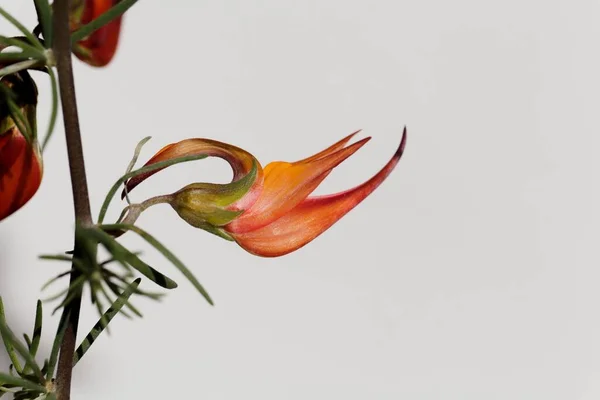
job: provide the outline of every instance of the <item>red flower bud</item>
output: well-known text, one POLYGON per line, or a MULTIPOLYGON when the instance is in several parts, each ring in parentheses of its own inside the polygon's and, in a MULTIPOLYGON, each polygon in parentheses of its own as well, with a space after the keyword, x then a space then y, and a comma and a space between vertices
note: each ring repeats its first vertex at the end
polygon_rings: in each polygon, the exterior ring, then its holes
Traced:
MULTIPOLYGON (((78 58, 90 65, 98 67, 106 66, 112 59, 116 51, 118 44, 120 32, 122 15, 95 31, 88 37, 80 41, 73 46, 73 51, 78 58)), ((92 21, 118 3, 121 0, 80 0, 71 5, 71 30, 73 31, 86 24, 92 21)))
POLYGON ((34 82, 26 71, 7 76, 0 80, 0 85, 6 86, 10 90, 1 92, 4 97, 0 97, 0 221, 12 214, 30 200, 36 192, 41 182, 43 167, 40 148, 35 133, 35 118, 37 99, 37 89, 34 82), (11 96, 10 101, 14 107, 10 108, 7 96, 11 96), (29 131, 24 131, 23 127, 28 127, 29 131))

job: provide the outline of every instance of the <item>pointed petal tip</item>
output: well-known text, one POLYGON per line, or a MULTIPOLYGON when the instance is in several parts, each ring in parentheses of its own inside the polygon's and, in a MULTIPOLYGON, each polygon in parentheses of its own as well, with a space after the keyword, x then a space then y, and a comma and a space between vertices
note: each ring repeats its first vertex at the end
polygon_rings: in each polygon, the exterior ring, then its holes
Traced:
POLYGON ((403 130, 402 138, 400 144, 396 153, 394 156, 400 158, 402 155, 404 151, 406 144, 407 134, 407 130, 406 125, 403 130))
POLYGON ((370 136, 368 136, 360 140, 349 146, 348 147, 354 146, 358 146, 358 145, 362 146, 371 140, 373 138, 370 136))
POLYGON ((362 129, 359 129, 351 133, 338 142, 339 143, 346 143, 348 142, 357 135, 362 132, 362 129))
MULTIPOLYGON (((342 154, 346 154, 340 162, 346 159, 356 152, 372 139, 372 137, 368 136, 352 144, 345 147, 333 154, 341 155, 342 154)), ((340 163, 338 163, 334 166, 336 166, 340 163)))
POLYGON ((358 134, 362 132, 362 129, 359 129, 351 133, 338 142, 339 143, 346 143, 348 142, 358 134))
POLYGON ((340 150, 344 148, 349 141, 360 132, 363 130, 359 129, 343 138, 326 149, 304 159, 296 161, 296 163, 302 163, 302 162, 306 163, 314 161, 323 158, 340 150))

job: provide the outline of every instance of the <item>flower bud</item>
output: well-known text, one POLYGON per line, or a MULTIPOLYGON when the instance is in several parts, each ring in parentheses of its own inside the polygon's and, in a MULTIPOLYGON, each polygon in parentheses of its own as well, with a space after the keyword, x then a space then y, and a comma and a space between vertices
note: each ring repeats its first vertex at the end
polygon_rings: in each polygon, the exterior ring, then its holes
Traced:
POLYGON ((36 117, 37 89, 35 83, 25 71, 3 77, 0 82, 3 86, 0 99, 0 221, 12 214, 30 200, 40 185, 43 172, 41 153, 36 135, 36 117))
MULTIPOLYGON (((112 60, 117 49, 120 33, 122 16, 119 16, 107 24, 96 30, 88 37, 73 45, 73 53, 81 60, 92 66, 100 67, 105 66, 112 60)), ((74 31, 97 18, 121 1, 119 0, 75 0, 70 7, 70 21, 71 31, 74 31)))

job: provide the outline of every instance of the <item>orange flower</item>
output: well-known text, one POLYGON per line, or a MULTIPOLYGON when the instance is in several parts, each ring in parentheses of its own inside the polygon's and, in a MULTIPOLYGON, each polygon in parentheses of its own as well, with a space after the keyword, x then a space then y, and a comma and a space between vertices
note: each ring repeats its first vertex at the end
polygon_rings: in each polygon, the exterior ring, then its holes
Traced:
MULTIPOLYGON (((100 28, 94 32, 88 37, 80 41, 73 46, 73 51, 79 59, 93 66, 99 67, 106 66, 112 59, 116 51, 118 45, 122 16, 120 16, 100 28)), ((70 16, 71 32, 95 19, 121 1, 119 0, 79 0, 72 3, 70 16)))
POLYGON ((0 98, 0 221, 10 215, 27 203, 36 192, 41 182, 43 170, 41 154, 35 133, 35 111, 37 100, 37 90, 34 82, 26 72, 5 76, 0 82, 0 84, 10 88, 15 97, 13 103, 20 112, 16 119, 20 124, 15 124, 15 116, 8 105, 6 99, 0 98), (31 128, 32 132, 23 132, 18 126, 24 127, 23 121, 31 128), (18 117, 25 117, 24 121, 18 117))
MULTIPOLYGON (((350 135, 314 156, 295 162, 271 162, 263 168, 250 153, 228 144, 206 139, 188 139, 165 147, 149 160, 146 165, 180 157, 200 154, 219 157, 227 161, 233 169, 234 175, 232 182, 227 184, 194 183, 165 198, 182 218, 192 225, 236 242, 247 251, 260 256, 271 257, 281 256, 301 248, 321 234, 361 202, 381 184, 396 166, 404 150, 406 139, 405 129, 400 145, 394 155, 382 169, 370 179, 362 184, 344 192, 325 196, 308 197, 334 168, 361 148, 370 138, 363 139, 351 145, 345 146, 356 133, 350 135)), ((157 171, 133 177, 126 184, 129 191, 157 171)))

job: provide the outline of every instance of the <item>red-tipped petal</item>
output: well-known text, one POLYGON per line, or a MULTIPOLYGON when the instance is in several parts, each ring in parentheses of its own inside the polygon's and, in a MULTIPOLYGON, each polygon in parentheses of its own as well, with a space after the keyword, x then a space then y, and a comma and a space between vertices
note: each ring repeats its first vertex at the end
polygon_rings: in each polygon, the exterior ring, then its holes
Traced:
MULTIPOLYGON (((99 67, 107 65, 113 58, 117 48, 119 39, 122 16, 117 18, 95 31, 87 38, 77 43, 73 50, 77 57, 90 65, 99 67)), ((95 19, 121 1, 119 0, 86 0, 80 24, 83 25, 88 23, 95 19)))
POLYGON ((226 229, 231 232, 241 233, 255 230, 271 223, 287 213, 308 197, 330 172, 334 168, 362 147, 370 138, 370 136, 343 149, 332 152, 328 149, 319 154, 328 154, 308 161, 304 160, 295 163, 279 162, 274 162, 267 165, 264 170, 264 178, 262 191, 254 204, 238 218, 229 224, 226 229))
POLYGON ((20 133, 16 128, 13 128, 0 136, 0 220, 4 219, 16 211, 28 202, 37 190, 41 182, 42 174, 42 165, 37 144, 32 147, 20 133))
MULTIPOLYGON (((253 155, 240 148, 224 143, 213 140, 197 138, 195 139, 188 139, 175 143, 166 146, 153 156, 144 166, 148 166, 159 162, 187 156, 198 155, 214 156, 223 159, 229 163, 233 170, 234 175, 232 181, 238 180, 252 170, 253 163, 257 164, 257 183, 262 182, 263 171, 261 166, 253 155)), ((158 170, 135 176, 127 182, 126 187, 129 192, 142 182, 157 172, 163 169, 158 170)), ((124 197, 124 191, 121 196, 124 197)))
POLYGON ((393 170, 402 156, 406 141, 406 130, 405 128, 400 146, 389 162, 374 176, 366 182, 350 190, 332 195, 307 198, 295 208, 280 218, 268 225, 250 232, 232 234, 237 243, 250 253, 266 257, 275 257, 287 254, 300 248, 314 239, 326 230, 361 202, 379 186, 393 170))

